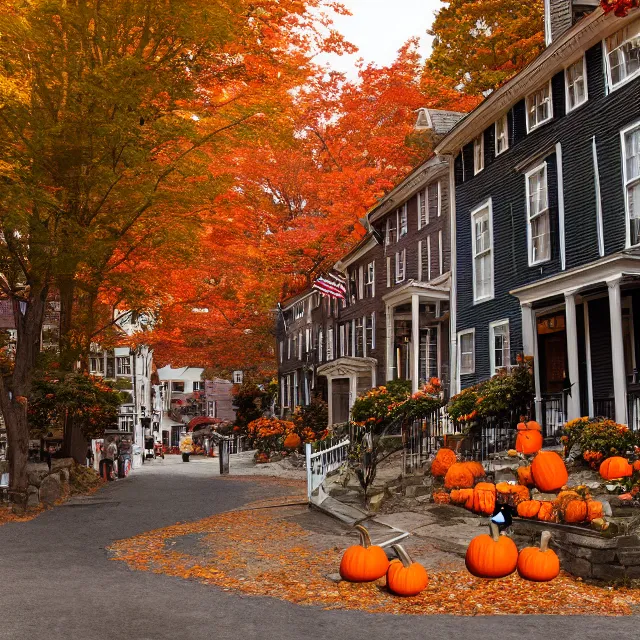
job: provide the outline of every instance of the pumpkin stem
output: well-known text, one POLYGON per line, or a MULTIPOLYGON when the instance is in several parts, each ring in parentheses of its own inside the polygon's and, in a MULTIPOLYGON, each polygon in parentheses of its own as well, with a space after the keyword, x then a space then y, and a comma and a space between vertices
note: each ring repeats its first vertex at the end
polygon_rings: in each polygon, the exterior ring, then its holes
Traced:
POLYGON ((371 546, 371 539, 368 530, 364 526, 360 525, 356 525, 354 528, 357 530, 360 536, 360 545, 366 549, 371 546))
POLYGON ((497 523, 491 521, 489 524, 491 536, 494 542, 498 542, 499 540, 500 533, 499 532, 499 528, 497 523))
POLYGON ((408 553, 404 548, 404 547, 398 544, 395 544, 391 546, 398 556, 402 563, 405 568, 410 568, 413 563, 412 559, 408 553))
POLYGON ((552 536, 550 531, 543 531, 541 535, 540 550, 543 553, 547 551, 549 547, 549 543, 551 539, 552 536))

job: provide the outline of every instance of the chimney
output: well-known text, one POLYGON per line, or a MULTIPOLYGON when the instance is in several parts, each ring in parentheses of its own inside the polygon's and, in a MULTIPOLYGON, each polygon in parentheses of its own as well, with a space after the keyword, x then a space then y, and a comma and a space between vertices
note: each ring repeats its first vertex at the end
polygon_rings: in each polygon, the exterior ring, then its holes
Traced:
POLYGON ((560 37, 580 19, 587 14, 594 10, 599 4, 599 0, 544 0, 545 16, 545 38, 547 46, 560 37))

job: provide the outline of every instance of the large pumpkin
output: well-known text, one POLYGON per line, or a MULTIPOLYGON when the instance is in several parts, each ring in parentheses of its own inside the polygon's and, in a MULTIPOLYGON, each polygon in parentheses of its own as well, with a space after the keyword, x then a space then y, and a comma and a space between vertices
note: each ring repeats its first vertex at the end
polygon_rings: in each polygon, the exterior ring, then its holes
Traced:
POLYGON ((544 531, 541 536, 540 548, 534 547, 528 547, 522 550, 519 555, 517 565, 518 572, 521 577, 527 580, 539 582, 544 582, 553 580, 558 576, 560 569, 560 565, 558 557, 554 551, 548 548, 549 543, 551 536, 550 532, 544 531))
POLYGON ((523 430, 518 432, 516 440, 516 450, 521 453, 528 455, 536 453, 543 447, 543 438, 541 432, 536 430, 523 430))
POLYGON ((518 423, 517 428, 518 431, 534 430, 541 431, 542 429, 540 424, 534 420, 526 421, 523 420, 522 422, 518 423))
POLYGON ((514 542, 506 536, 501 536, 497 525, 491 521, 490 526, 491 535, 483 534, 472 539, 467 550, 465 558, 466 567, 471 574, 477 577, 494 579, 510 575, 516 568, 518 557, 518 551, 514 542))
POLYGON ((464 489, 458 489, 452 490, 450 495, 451 499, 451 503, 459 505, 469 510, 473 510, 474 502, 474 490, 470 488, 464 489))
POLYGON ((360 545, 355 545, 348 548, 345 552, 341 560, 339 572, 343 579, 352 582, 367 582, 374 581, 385 575, 389 566, 389 562, 385 552, 380 546, 371 545, 371 540, 367 529, 360 525, 355 525, 360 535, 360 545))
POLYGON ((517 475, 519 484, 527 487, 531 487, 535 486, 530 466, 522 466, 517 469, 517 475))
POLYGON ((531 471, 536 487, 544 492, 553 492, 558 490, 568 482, 568 473, 564 462, 560 456, 555 452, 549 451, 542 451, 537 454, 532 463, 531 467, 531 471))
POLYGON ((483 478, 486 474, 485 470, 483 466, 480 462, 474 461, 470 461, 462 463, 473 475, 475 479, 483 478))
POLYGON ((540 500, 529 500, 521 502, 517 505, 517 512, 518 516, 525 518, 533 518, 537 517, 541 504, 540 500))
POLYGON ((450 449, 444 448, 438 449, 438 451, 431 467, 431 474, 435 477, 444 477, 449 469, 456 461, 456 453, 450 449))
POLYGON ((474 486, 475 478, 471 470, 465 466, 465 463, 454 463, 448 470, 445 476, 445 488, 449 489, 464 488, 470 488, 474 486))
POLYGON ((530 494, 528 488, 522 485, 514 484, 510 484, 506 482, 501 482, 496 485, 497 499, 500 503, 508 504, 515 507, 521 502, 526 501, 530 499, 530 494))
POLYGON ((625 477, 632 476, 633 470, 627 459, 617 456, 605 459, 600 465, 599 472, 602 478, 606 480, 613 480, 625 477))
POLYGON ((473 494, 473 512, 484 515, 492 515, 495 509, 496 493, 496 486, 491 483, 481 482, 474 487, 473 494))
POLYGON ((392 560, 387 571, 387 585, 390 591, 398 595, 405 596, 414 596, 418 594, 426 588, 428 584, 428 576, 424 567, 420 563, 413 562, 406 550, 400 545, 394 545, 392 546, 400 560, 392 560))

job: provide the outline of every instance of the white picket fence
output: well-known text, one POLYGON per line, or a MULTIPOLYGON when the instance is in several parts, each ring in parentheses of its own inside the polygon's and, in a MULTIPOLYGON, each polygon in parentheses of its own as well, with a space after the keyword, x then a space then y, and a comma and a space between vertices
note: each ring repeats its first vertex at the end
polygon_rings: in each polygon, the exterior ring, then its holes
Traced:
POLYGON ((350 440, 346 437, 334 443, 329 443, 323 447, 323 443, 320 443, 320 450, 313 452, 313 444, 306 444, 305 448, 306 460, 308 498, 311 502, 314 491, 320 487, 329 473, 338 469, 347 462, 350 440))

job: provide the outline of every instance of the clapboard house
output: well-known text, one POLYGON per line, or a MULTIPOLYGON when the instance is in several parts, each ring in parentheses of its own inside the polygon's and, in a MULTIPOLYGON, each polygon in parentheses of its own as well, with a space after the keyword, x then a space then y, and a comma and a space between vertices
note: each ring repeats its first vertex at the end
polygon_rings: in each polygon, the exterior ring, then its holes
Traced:
POLYGON ((551 434, 566 420, 583 415, 603 415, 639 428, 637 364, 640 354, 640 280, 640 11, 634 9, 624 19, 604 14, 596 3, 546 0, 546 49, 535 61, 491 95, 451 131, 436 148, 439 155, 450 160, 455 197, 452 324, 454 328, 454 391, 471 385, 514 363, 517 352, 534 356, 537 416, 551 434))

